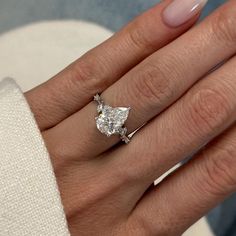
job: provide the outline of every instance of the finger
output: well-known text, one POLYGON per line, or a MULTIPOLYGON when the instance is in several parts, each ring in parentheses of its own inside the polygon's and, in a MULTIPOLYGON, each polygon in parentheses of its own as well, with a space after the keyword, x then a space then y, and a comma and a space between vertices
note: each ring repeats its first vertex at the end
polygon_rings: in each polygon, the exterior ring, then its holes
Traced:
POLYGON ((195 85, 180 99, 168 109, 138 132, 133 138, 132 142, 128 145, 125 145, 113 151, 112 155, 108 156, 110 168, 116 165, 116 172, 118 172, 121 178, 138 183, 134 185, 134 191, 133 199, 139 199, 141 190, 144 191, 149 185, 152 182, 172 167, 177 163, 196 152, 203 146, 226 129, 230 125, 236 121, 236 75, 236 56, 223 66, 195 85))
MULTIPOLYGON (((234 22, 236 19, 234 16, 235 1, 227 4, 216 12, 204 22, 166 46, 146 59, 109 88, 102 94, 102 98, 109 104, 113 106, 126 106, 132 108, 126 124, 130 133, 164 110, 177 99, 199 79, 216 65, 236 52, 236 45, 233 39, 233 33, 231 37, 226 32, 235 32, 234 22), (228 18, 231 18, 233 22, 227 23, 228 18), (222 25, 228 23, 227 27, 223 28, 222 25)), ((119 141, 117 136, 108 138, 97 130, 94 119, 96 115, 96 107, 94 102, 67 119, 46 134, 51 141, 52 149, 63 147, 62 152, 69 153, 70 157, 78 158, 82 150, 87 150, 83 157, 87 158, 103 152, 119 141), (60 138, 62 131, 65 135, 60 138), (59 137, 54 141, 52 137, 59 137)))
POLYGON ((201 217, 207 213, 211 209, 222 201, 236 190, 236 125, 221 136, 211 143, 192 160, 169 177, 158 186, 153 189, 142 199, 133 213, 133 217, 144 222, 140 225, 146 225, 147 229, 160 235, 181 235, 189 227, 201 217))
POLYGON ((146 12, 125 27, 104 43, 87 53, 63 71, 47 82, 32 90, 26 93, 26 97, 29 102, 34 114, 41 129, 44 130, 53 126, 80 109, 91 100, 94 94, 101 92, 117 80, 130 69, 146 57, 172 40, 185 31, 196 21, 197 17, 185 24, 177 28, 173 28, 169 27, 163 23, 161 16, 162 11, 171 0, 166 0, 146 12))

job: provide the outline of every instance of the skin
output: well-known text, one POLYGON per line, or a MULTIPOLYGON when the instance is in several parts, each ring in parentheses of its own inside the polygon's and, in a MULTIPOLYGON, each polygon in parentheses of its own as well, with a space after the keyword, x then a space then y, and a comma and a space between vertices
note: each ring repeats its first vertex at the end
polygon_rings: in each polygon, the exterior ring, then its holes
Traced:
POLYGON ((196 21, 198 16, 176 28, 169 27, 162 22, 162 10, 171 2, 167 0, 149 10, 137 18, 108 40, 86 54, 50 80, 25 94, 37 121, 50 155, 56 176, 71 235, 113 235, 117 236, 130 235, 142 236, 163 235, 180 235, 208 211, 236 190, 236 65, 236 43, 236 17, 235 13, 236 1, 229 1, 201 23, 186 32, 196 21), (96 115, 96 103, 91 100, 96 93, 101 93, 102 98, 111 105, 133 107, 126 125, 131 132, 147 122, 134 136, 130 144, 117 145, 120 138, 115 136, 108 138, 97 131, 94 119, 96 115), (170 168, 190 155, 194 158, 154 187, 153 182, 170 168), (216 70, 211 70, 220 64, 216 70))

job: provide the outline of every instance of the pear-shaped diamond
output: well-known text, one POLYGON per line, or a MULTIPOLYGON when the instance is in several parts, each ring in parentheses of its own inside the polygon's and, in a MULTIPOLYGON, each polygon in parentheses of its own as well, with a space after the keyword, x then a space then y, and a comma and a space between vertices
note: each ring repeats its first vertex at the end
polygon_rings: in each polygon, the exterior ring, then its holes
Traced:
POLYGON ((97 127, 100 131, 100 132, 105 134, 108 136, 110 136, 114 134, 119 134, 122 127, 127 119, 129 114, 130 108, 123 107, 119 107, 113 108, 107 105, 104 105, 99 107, 99 113, 100 113, 98 117, 96 117, 96 123, 97 127))

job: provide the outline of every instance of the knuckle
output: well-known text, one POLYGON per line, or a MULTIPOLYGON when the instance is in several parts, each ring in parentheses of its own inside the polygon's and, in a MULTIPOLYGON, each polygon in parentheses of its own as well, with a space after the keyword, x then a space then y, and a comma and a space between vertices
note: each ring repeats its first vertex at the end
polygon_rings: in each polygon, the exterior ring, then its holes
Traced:
POLYGON ((206 131, 210 131, 214 130, 223 124, 228 119, 230 111, 230 107, 229 102, 226 96, 223 92, 209 88, 204 88, 196 92, 191 96, 190 101, 187 98, 187 102, 189 106, 189 116, 192 127, 195 127, 199 132, 206 131))
POLYGON ((150 37, 147 36, 145 27, 147 26, 145 25, 144 25, 142 21, 138 20, 136 20, 136 21, 132 23, 132 25, 129 30, 128 33, 128 37, 133 45, 137 47, 138 49, 142 49, 147 50, 150 48, 152 50, 156 48, 155 44, 154 44, 150 38, 150 37))
POLYGON ((230 146, 224 148, 220 148, 217 153, 212 158, 206 157, 207 161, 205 163, 204 169, 207 175, 206 179, 205 184, 204 183, 205 188, 204 190, 209 193, 217 196, 220 195, 224 195, 226 191, 232 191, 232 189, 235 189, 236 185, 236 179, 235 174, 232 167, 236 164, 235 158, 236 154, 236 147, 232 145, 232 146, 228 145, 230 146))
POLYGON ((81 90, 84 89, 86 93, 87 92, 96 93, 101 91, 105 89, 105 88, 109 86, 109 81, 106 77, 107 72, 106 74, 107 69, 105 66, 106 63, 102 63, 102 61, 98 58, 90 58, 90 56, 88 56, 84 55, 84 58, 82 58, 77 62, 71 65, 70 72, 71 74, 69 78, 70 78, 70 82, 72 86, 79 86, 81 90))
POLYGON ((225 6, 222 10, 217 13, 215 18, 213 19, 211 23, 213 34, 214 35, 220 40, 222 41, 222 40, 226 43, 232 45, 230 44, 235 43, 236 39, 236 27, 235 29, 236 21, 236 17, 234 9, 235 9, 235 5, 232 9, 232 7, 230 3, 229 6, 225 6))
POLYGON ((142 97, 141 101, 150 103, 155 105, 160 105, 164 99, 166 99, 172 96, 173 90, 172 90, 169 77, 167 75, 168 73, 161 68, 161 66, 151 64, 147 64, 144 69, 141 68, 141 72, 139 73, 138 77, 134 82, 134 90, 135 94, 142 97))

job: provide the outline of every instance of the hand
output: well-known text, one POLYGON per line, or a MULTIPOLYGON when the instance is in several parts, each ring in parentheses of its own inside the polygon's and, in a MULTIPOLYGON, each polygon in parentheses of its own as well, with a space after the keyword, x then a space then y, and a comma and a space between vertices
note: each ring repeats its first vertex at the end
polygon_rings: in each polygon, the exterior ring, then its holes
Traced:
POLYGON ((230 1, 193 29, 178 37, 194 24, 198 16, 194 16, 191 20, 180 26, 174 28, 163 22, 162 11, 171 2, 167 0, 143 14, 104 43, 87 53, 74 63, 46 83, 26 93, 25 95, 34 113, 51 157, 58 183, 70 230, 72 235, 141 235, 180 235, 192 224, 236 189, 236 92, 236 59, 233 55, 236 51, 236 17, 235 13, 236 1, 230 1), (111 106, 130 106, 132 109, 126 124, 130 133, 147 122, 149 122, 136 133, 129 144, 116 145, 120 140, 118 136, 107 137, 98 131, 95 124, 96 103, 91 100, 96 93, 101 93, 102 98, 111 106), (194 153, 194 158, 155 187, 152 182, 179 162, 194 153), (216 65, 220 65, 213 72, 212 70, 216 65))

